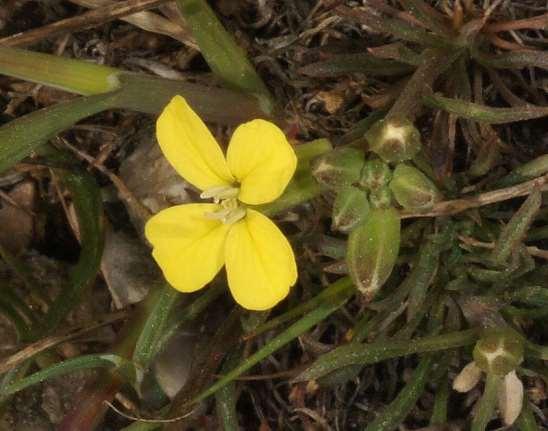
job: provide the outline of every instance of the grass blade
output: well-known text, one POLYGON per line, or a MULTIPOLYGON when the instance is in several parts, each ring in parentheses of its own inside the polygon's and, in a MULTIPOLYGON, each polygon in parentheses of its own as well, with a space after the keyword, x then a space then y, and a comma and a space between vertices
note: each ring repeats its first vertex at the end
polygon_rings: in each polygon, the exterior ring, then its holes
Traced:
POLYGON ((15 382, 3 388, 0 397, 4 398, 14 394, 26 388, 49 379, 71 373, 78 370, 102 367, 115 367, 119 368, 123 366, 127 366, 134 370, 133 364, 118 356, 110 354, 100 354, 98 355, 85 355, 70 359, 54 365, 50 367, 37 372, 15 382))
MULTIPOLYGON (((92 176, 84 170, 74 171, 65 171, 57 170, 63 182, 71 194, 78 222, 81 248, 79 259, 75 267, 69 273, 69 283, 56 298, 45 317, 43 328, 44 334, 56 328, 72 309, 82 298, 86 290, 90 287, 99 271, 104 242, 103 209, 99 187, 92 176)), ((68 160, 63 154, 55 159, 68 160)))

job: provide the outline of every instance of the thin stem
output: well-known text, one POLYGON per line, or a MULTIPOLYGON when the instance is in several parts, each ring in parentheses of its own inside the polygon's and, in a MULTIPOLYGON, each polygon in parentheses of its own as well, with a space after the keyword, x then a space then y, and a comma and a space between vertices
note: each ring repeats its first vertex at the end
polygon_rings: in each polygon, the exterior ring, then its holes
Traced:
POLYGON ((488 192, 471 197, 439 202, 428 212, 413 212, 404 210, 400 212, 401 218, 424 217, 433 217, 456 214, 473 208, 477 208, 499 202, 530 194, 537 190, 544 191, 545 187, 548 183, 548 174, 542 176, 529 181, 524 182, 517 185, 488 192))
POLYGON ((479 404, 472 422, 471 431, 484 431, 492 417, 496 406, 498 389, 499 389, 502 377, 489 373, 486 378, 486 382, 483 394, 479 402, 479 404))

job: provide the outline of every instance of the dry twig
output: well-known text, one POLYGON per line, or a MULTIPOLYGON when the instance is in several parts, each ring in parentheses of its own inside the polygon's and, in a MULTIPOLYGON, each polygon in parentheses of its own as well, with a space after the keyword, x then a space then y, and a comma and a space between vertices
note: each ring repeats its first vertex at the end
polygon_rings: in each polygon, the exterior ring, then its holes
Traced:
POLYGON ((122 2, 118 2, 104 7, 98 8, 77 16, 69 18, 32 30, 16 34, 0 39, 0 46, 21 46, 33 44, 46 38, 73 31, 81 31, 122 17, 153 8, 170 0, 127 0, 122 2))

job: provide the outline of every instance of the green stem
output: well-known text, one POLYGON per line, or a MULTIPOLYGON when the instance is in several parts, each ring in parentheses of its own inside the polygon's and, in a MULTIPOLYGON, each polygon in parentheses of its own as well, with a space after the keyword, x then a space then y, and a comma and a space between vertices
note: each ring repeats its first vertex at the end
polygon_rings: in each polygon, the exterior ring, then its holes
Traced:
MULTIPOLYGON (((238 400, 238 391, 235 382, 232 382, 219 390, 216 395, 216 411, 217 417, 221 423, 222 430, 227 431, 236 431, 240 430, 238 422, 238 417, 236 409, 236 405, 238 400)), ((241 354, 238 349, 233 351, 225 361, 221 369, 222 374, 228 372, 237 365, 241 358, 241 354)))
POLYGON ((484 392, 479 402, 479 404, 472 422, 471 431, 484 431, 486 428, 493 415, 497 401, 497 394, 501 381, 501 377, 490 373, 487 374, 484 392))
POLYGON ((449 375, 445 374, 440 380, 435 394, 434 401, 434 405, 432 409, 432 415, 430 421, 430 425, 442 425, 447 422, 448 402, 450 393, 449 388, 448 376, 449 375))

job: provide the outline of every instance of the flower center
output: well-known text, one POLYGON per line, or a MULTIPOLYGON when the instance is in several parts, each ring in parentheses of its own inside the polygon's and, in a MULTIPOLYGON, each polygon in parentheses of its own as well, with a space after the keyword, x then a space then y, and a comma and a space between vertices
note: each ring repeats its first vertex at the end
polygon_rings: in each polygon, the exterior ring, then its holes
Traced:
POLYGON ((205 213, 205 216, 210 219, 220 220, 226 224, 231 224, 243 218, 246 213, 246 209, 240 203, 237 198, 239 192, 239 188, 231 186, 219 186, 206 190, 200 194, 200 198, 205 199, 213 198, 214 203, 220 204, 220 208, 215 211, 205 213))

